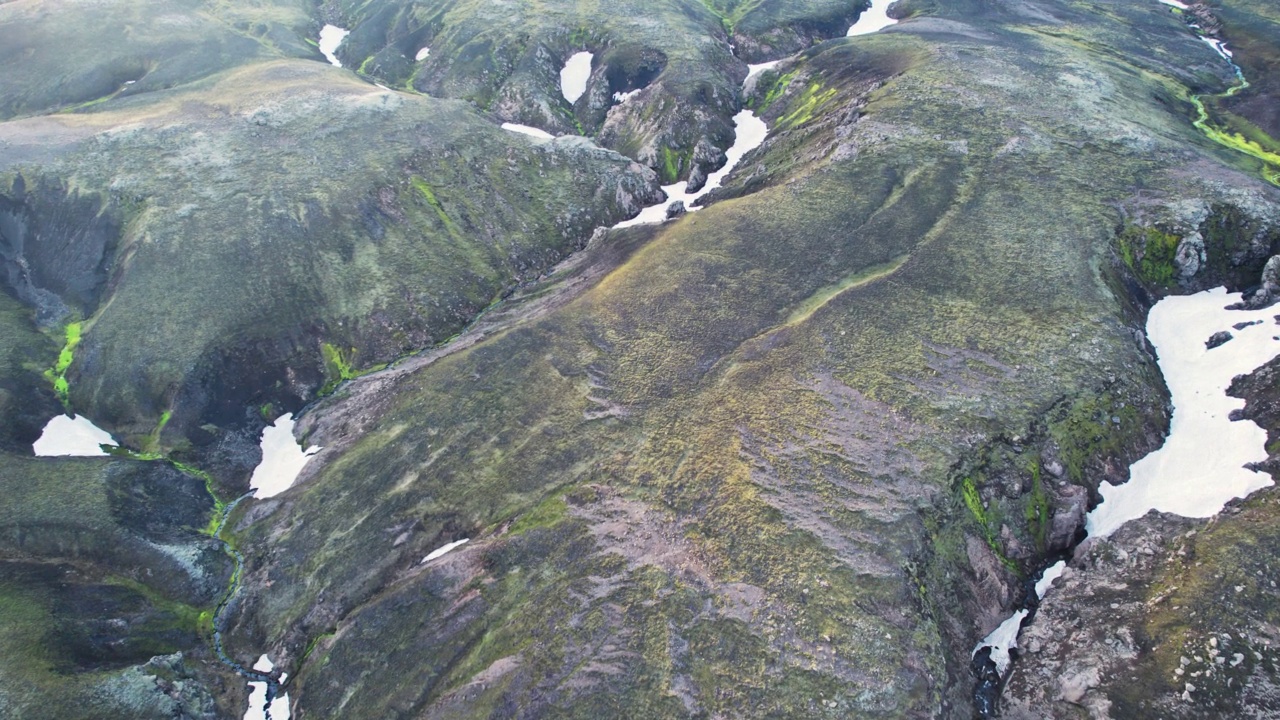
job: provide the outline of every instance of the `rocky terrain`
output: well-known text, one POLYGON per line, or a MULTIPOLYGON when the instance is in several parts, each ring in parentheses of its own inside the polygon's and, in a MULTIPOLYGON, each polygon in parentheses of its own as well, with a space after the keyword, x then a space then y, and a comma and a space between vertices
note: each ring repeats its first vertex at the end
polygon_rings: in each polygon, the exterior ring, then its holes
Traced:
MULTIPOLYGON (((1158 298, 1225 285, 1263 306, 1280 293, 1280 190, 1273 183, 1275 7, 1234 0, 1177 11, 1160 2, 899 0, 885 31, 844 38, 863 2, 506 2, 479 0, 60 2, 0 2, 0 642, 0 717, 243 717, 251 678, 287 693, 291 717, 974 717, 974 645, 1028 599, 1028 581, 1060 557, 1071 562, 1028 626, 1003 697, 1004 717, 1264 717, 1278 713, 1270 576, 1274 491, 1262 491, 1210 521, 1150 515, 1104 540, 1079 541, 1099 487, 1163 441, 1172 408, 1143 324, 1158 298), (660 183, 700 182, 723 162, 742 109, 766 121, 770 133, 694 211, 664 223, 607 229, 663 199, 660 183), (299 412, 298 440, 322 448, 283 495, 244 499, 265 424, 299 412), (31 458, 44 422, 66 409, 87 416, 126 446, 108 458, 31 458), (582 51, 593 53, 586 92, 572 104, 560 93, 559 70, 582 51), (314 43, 324 23, 350 29, 331 66, 314 43), (1193 27, 1228 43, 1249 87, 1193 27), (509 121, 562 136, 548 141, 501 129, 509 121), (779 60, 745 85, 747 64, 779 60), (265 653, 275 668, 247 671, 265 653)), ((1232 386, 1271 437, 1264 469, 1280 467, 1274 361, 1232 386)))

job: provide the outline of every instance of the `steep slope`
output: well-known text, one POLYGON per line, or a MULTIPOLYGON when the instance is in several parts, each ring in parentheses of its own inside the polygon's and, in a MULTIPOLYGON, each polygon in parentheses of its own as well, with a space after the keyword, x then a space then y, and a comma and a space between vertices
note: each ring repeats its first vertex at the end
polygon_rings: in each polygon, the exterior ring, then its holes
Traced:
MULTIPOLYGON (((750 102, 770 123, 772 135, 710 207, 643 236, 617 232, 601 241, 599 262, 618 264, 593 285, 576 284, 556 306, 399 374, 358 380, 303 418, 308 441, 327 446, 293 492, 244 509, 237 532, 253 552, 233 640, 245 657, 267 648, 292 675, 297 717, 342 713, 442 717, 678 717, 750 711, 752 715, 968 716, 968 652, 1022 597, 1021 578, 1073 543, 1091 492, 1156 443, 1166 416, 1164 391, 1139 331, 1143 302, 1177 278, 1145 277, 1125 264, 1123 229, 1164 209, 1195 229, 1194 208, 1227 207, 1266 226, 1280 198, 1274 188, 1223 163, 1254 167, 1203 137, 1191 124, 1190 93, 1229 82, 1230 70, 1164 6, 1043 3, 905 8, 916 17, 875 36, 823 44, 763 75, 750 102), (428 551, 464 537, 470 543, 428 563, 428 551)), ((1207 239, 1211 254, 1240 239, 1234 231, 1207 239)))
MULTIPOLYGON (((0 628, 0 716, 28 718, 179 717, 218 717, 217 668, 201 640, 233 569, 219 544, 201 533, 214 506, 202 483, 162 464, 103 459, 32 459, 2 453, 0 461, 0 604, 6 620, 0 628)), ((237 704, 235 691, 219 693, 224 709, 237 704)))
MULTIPOLYGON (((1196 129, 1196 100, 1226 93, 1234 71, 1162 3, 903 0, 893 11, 904 22, 871 36, 836 40, 859 2, 668 2, 605 7, 589 2, 156 3, 98 2, 84 19, 67 3, 17 0, 0 4, 0 38, 28 25, 41 34, 2 86, 15 102, 0 125, 0 413, 0 603, 19 620, 0 631, 0 712, 122 717, 238 715, 247 689, 213 649, 213 629, 241 667, 268 653, 297 717, 971 717, 970 649, 1026 597, 1026 579, 1075 544, 1096 489, 1161 440, 1168 398, 1140 328, 1155 297, 1221 283, 1244 290, 1280 248, 1280 191, 1259 177, 1259 164, 1196 129), (220 537, 243 554, 243 583, 209 523, 219 502, 244 490, 263 421, 304 406, 299 433, 322 448, 290 491, 236 504, 220 537), (713 168, 744 103, 770 124, 770 136, 698 210, 658 225, 599 232, 661 198, 656 184, 713 168), (18 457, 60 401, 87 414, 152 461, 18 457), (556 91, 559 67, 581 49, 597 54, 584 96, 571 107, 556 91), (311 48, 312 11, 353 29, 333 68, 311 48), (494 118, 587 132, 634 159, 576 136, 540 142, 500 129, 494 118), (743 64, 802 49, 740 90, 743 64), (66 77, 61 95, 40 81, 66 77)), ((1223 535, 1218 563, 1249 538, 1223 535)))
MULTIPOLYGON (((597 226, 613 224, 659 198, 654 174, 615 154, 573 139, 541 144, 501 130, 457 103, 384 91, 320 62, 263 58, 276 53, 266 40, 226 60, 241 66, 211 75, 205 66, 170 91, 139 83, 88 113, 34 117, 1 124, 0 232, 8 291, 35 310, 37 323, 58 337, 62 325, 82 321, 82 340, 64 374, 71 391, 65 400, 138 448, 206 446, 217 439, 199 428, 252 425, 262 405, 295 410, 324 386, 450 336, 504 292, 549 268, 588 239, 597 226)), ((173 50, 158 66, 185 72, 186 55, 173 50)), ((37 80, 46 69, 36 64, 9 82, 37 80)), ((141 39, 134 52, 164 54, 141 39)), ((110 16, 121 30, 133 15, 110 16)), ((74 11, 54 4, 42 16, 74 11)), ((195 23, 205 12, 182 15, 195 23)))

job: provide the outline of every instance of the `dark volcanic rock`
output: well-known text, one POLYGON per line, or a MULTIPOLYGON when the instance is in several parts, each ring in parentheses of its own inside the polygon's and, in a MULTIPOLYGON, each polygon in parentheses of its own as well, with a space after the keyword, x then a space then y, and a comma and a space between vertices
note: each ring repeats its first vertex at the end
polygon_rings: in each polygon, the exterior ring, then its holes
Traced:
POLYGON ((1210 349, 1216 348, 1233 339, 1234 336, 1229 331, 1220 331, 1213 334, 1205 343, 1206 347, 1210 349))

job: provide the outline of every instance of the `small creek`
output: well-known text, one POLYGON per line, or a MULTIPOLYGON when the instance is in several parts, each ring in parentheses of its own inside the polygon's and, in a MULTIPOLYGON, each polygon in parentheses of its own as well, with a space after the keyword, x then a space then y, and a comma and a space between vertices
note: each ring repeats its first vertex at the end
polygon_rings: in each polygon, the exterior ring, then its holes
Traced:
MULTIPOLYGON (((224 550, 233 559, 234 567, 231 584, 214 613, 214 649, 220 661, 247 680, 251 690, 244 720, 289 720, 288 692, 281 691, 288 675, 273 676, 274 665, 266 655, 262 655, 252 668, 246 668, 228 655, 224 647, 222 634, 225 615, 232 606, 241 586, 244 563, 243 555, 229 543, 223 541, 224 550)), ((264 429, 261 440, 262 459, 252 474, 249 492, 224 507, 213 537, 220 539, 226 523, 239 504, 250 498, 263 499, 276 496, 291 487, 306 464, 321 448, 314 446, 304 450, 293 436, 295 423, 291 414, 286 413, 264 429)))

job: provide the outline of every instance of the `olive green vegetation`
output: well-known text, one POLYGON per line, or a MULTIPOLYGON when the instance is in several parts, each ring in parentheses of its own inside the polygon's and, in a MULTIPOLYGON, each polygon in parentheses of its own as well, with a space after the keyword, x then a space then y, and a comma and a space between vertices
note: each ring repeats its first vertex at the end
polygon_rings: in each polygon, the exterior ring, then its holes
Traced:
MULTIPOLYGON (((300 419, 307 441, 324 446, 301 485, 270 501, 245 500, 220 532, 246 559, 224 637, 228 652, 246 666, 265 651, 288 673, 296 716, 563 717, 841 717, 968 716, 968 652, 1017 598, 1018 579, 1043 562, 1064 485, 1045 482, 1041 459, 1061 458, 1066 482, 1091 488, 1158 441, 1164 398, 1151 355, 1134 339, 1136 298, 1117 294, 1128 274, 1162 277, 1162 249, 1135 235, 1124 264, 1120 209, 1141 197, 1216 204, 1203 234, 1210 264, 1245 273, 1235 247, 1271 226, 1244 207, 1275 205, 1274 190, 1223 163, 1237 162, 1194 127, 1186 97, 1227 88, 1213 54, 1161 7, 1041 3, 1056 20, 987 3, 903 3, 916 20, 888 33, 812 46, 740 98, 742 63, 728 55, 728 34, 753 61, 844 31, 838 3, 661 3, 603 14, 596 3, 377 2, 325 4, 353 33, 341 53, 349 66, 402 86, 467 100, 502 119, 569 123, 554 77, 570 51, 596 51, 597 73, 572 115, 576 124, 673 178, 728 144, 728 117, 750 102, 774 131, 704 210, 660 226, 607 233, 577 258, 593 271, 541 276, 591 234, 655 198, 657 175, 574 138, 541 144, 500 131, 464 103, 376 89, 349 71, 295 59, 265 34, 238 66, 195 73, 170 89, 120 93, 81 111, 2 124, 5 201, 119 222, 119 243, 103 247, 102 301, 78 303, 88 327, 67 370, 71 404, 132 442, 131 454, 183 463, 3 458, 18 489, 0 508, 14 526, 33 512, 54 530, 1 535, 40 544, 40 563, 92 563, 105 583, 154 600, 132 643, 159 652, 191 647, 232 572, 208 529, 215 484, 242 485, 255 454, 217 455, 271 416, 332 389, 300 419), (456 352, 360 378, 364 369, 448 339, 522 282, 500 331, 462 336, 456 352), (823 27, 750 35, 753 21, 827 8, 823 27), (212 565, 192 570, 164 547, 195 547, 212 565), (645 86, 647 95, 607 114, 610 93, 645 86), (65 481, 75 474, 141 479, 120 484, 65 481), (464 537, 471 542, 428 564, 429 551, 464 537), (420 68, 406 61, 423 44, 433 52, 420 68)), ((199 681, 230 706, 241 683, 205 657, 199 681)), ((262 28, 290 28, 286 9, 228 2, 210 6, 215 15, 281 14, 262 28)), ((42 637, 59 614, 32 612, 22 631, 42 637)), ((47 642, 23 652, 52 654, 59 663, 82 656, 47 642)), ((58 348, 45 336, 36 366, 43 371, 58 348)))
POLYGON ((1263 161, 1263 171, 1273 183, 1280 183, 1280 115, 1277 102, 1280 97, 1280 83, 1276 70, 1280 65, 1280 48, 1274 39, 1280 36, 1280 11, 1274 4, 1257 0, 1235 0, 1225 3, 1214 3, 1213 14, 1221 22, 1222 33, 1233 52, 1233 59, 1241 68, 1248 85, 1222 97, 1205 99, 1204 110, 1209 128, 1223 136, 1222 140, 1263 161))
POLYGON ((767 110, 787 89, 791 81, 799 74, 799 69, 782 75, 772 71, 766 71, 762 76, 762 81, 768 82, 763 99, 759 99, 761 85, 759 80, 757 84, 757 92, 748 101, 748 105, 762 112, 767 110))
POLYGON ((370 2, 340 1, 337 14, 352 32, 338 52, 346 64, 384 83, 437 96, 466 99, 503 120, 539 127, 555 134, 587 134, 655 169, 667 184, 687 178, 696 165, 709 173, 732 141, 732 122, 745 63, 779 58, 822 40, 844 35, 866 0, 749 1, 625 0, 604 5, 591 0, 554 0, 531 5, 495 4, 486 0, 374 0, 370 2), (562 96, 558 75, 569 55, 583 50, 594 52, 593 72, 584 96, 571 106, 562 96), (648 90, 622 105, 612 98, 615 93, 648 90), (423 61, 413 61, 421 47, 431 47, 431 54, 423 61))
POLYGON ((1125 265, 1137 275, 1145 283, 1163 288, 1168 288, 1174 286, 1177 273, 1175 262, 1176 253, 1180 238, 1176 235, 1164 232, 1154 227, 1143 228, 1131 224, 1118 233, 1118 248, 1125 265))
POLYGON ((45 371, 45 378, 51 382, 56 394, 65 407, 69 407, 69 388, 66 374, 74 358, 74 351, 81 339, 82 323, 78 322, 70 322, 64 327, 65 341, 53 367, 45 371))
POLYGON ((1126 449, 1142 444, 1136 438, 1149 431, 1150 418, 1144 416, 1134 404, 1116 398, 1111 392, 1102 395, 1080 398, 1057 408, 1049 417, 1049 435, 1055 442, 1069 478, 1079 484, 1087 483, 1090 474, 1096 476, 1089 464, 1100 459, 1121 457, 1126 449))
POLYGON ((1049 528, 1051 520, 1051 507, 1045 491, 1041 467, 1038 460, 1033 462, 1029 467, 1032 477, 1032 488, 1027 499, 1027 505, 1024 512, 1024 517, 1026 524, 1034 539, 1038 551, 1043 552, 1047 550, 1049 528))
POLYGON ((1141 185, 1175 197, 1222 198, 1241 185, 1265 196, 1267 187, 1229 169, 1177 106, 1160 102, 1191 77, 1178 57, 1212 60, 1181 22, 1147 6, 1114 6, 1108 15, 1053 2, 1064 24, 951 14, 947 33, 901 31, 816 46, 788 63, 785 82, 761 83, 753 100, 776 133, 705 210, 664 225, 612 272, 559 307, 386 383, 350 383, 303 418, 308 440, 327 447, 307 483, 235 531, 243 548, 271 544, 271 555, 250 558, 229 644, 246 661, 266 646, 291 673, 298 712, 485 717, 508 707, 550 717, 717 715, 751 708, 755 716, 899 716, 966 713, 968 651, 1005 609, 980 592, 965 536, 981 537, 1011 585, 1041 562, 1056 504, 1036 456, 1057 454, 1070 481, 1090 487, 1157 443, 1165 402, 1152 357, 1134 340, 1130 300, 1114 295, 1117 210, 1141 185), (428 551, 464 536, 472 542, 424 566, 428 551), (1173 173, 1198 162, 1205 173, 1173 173))

